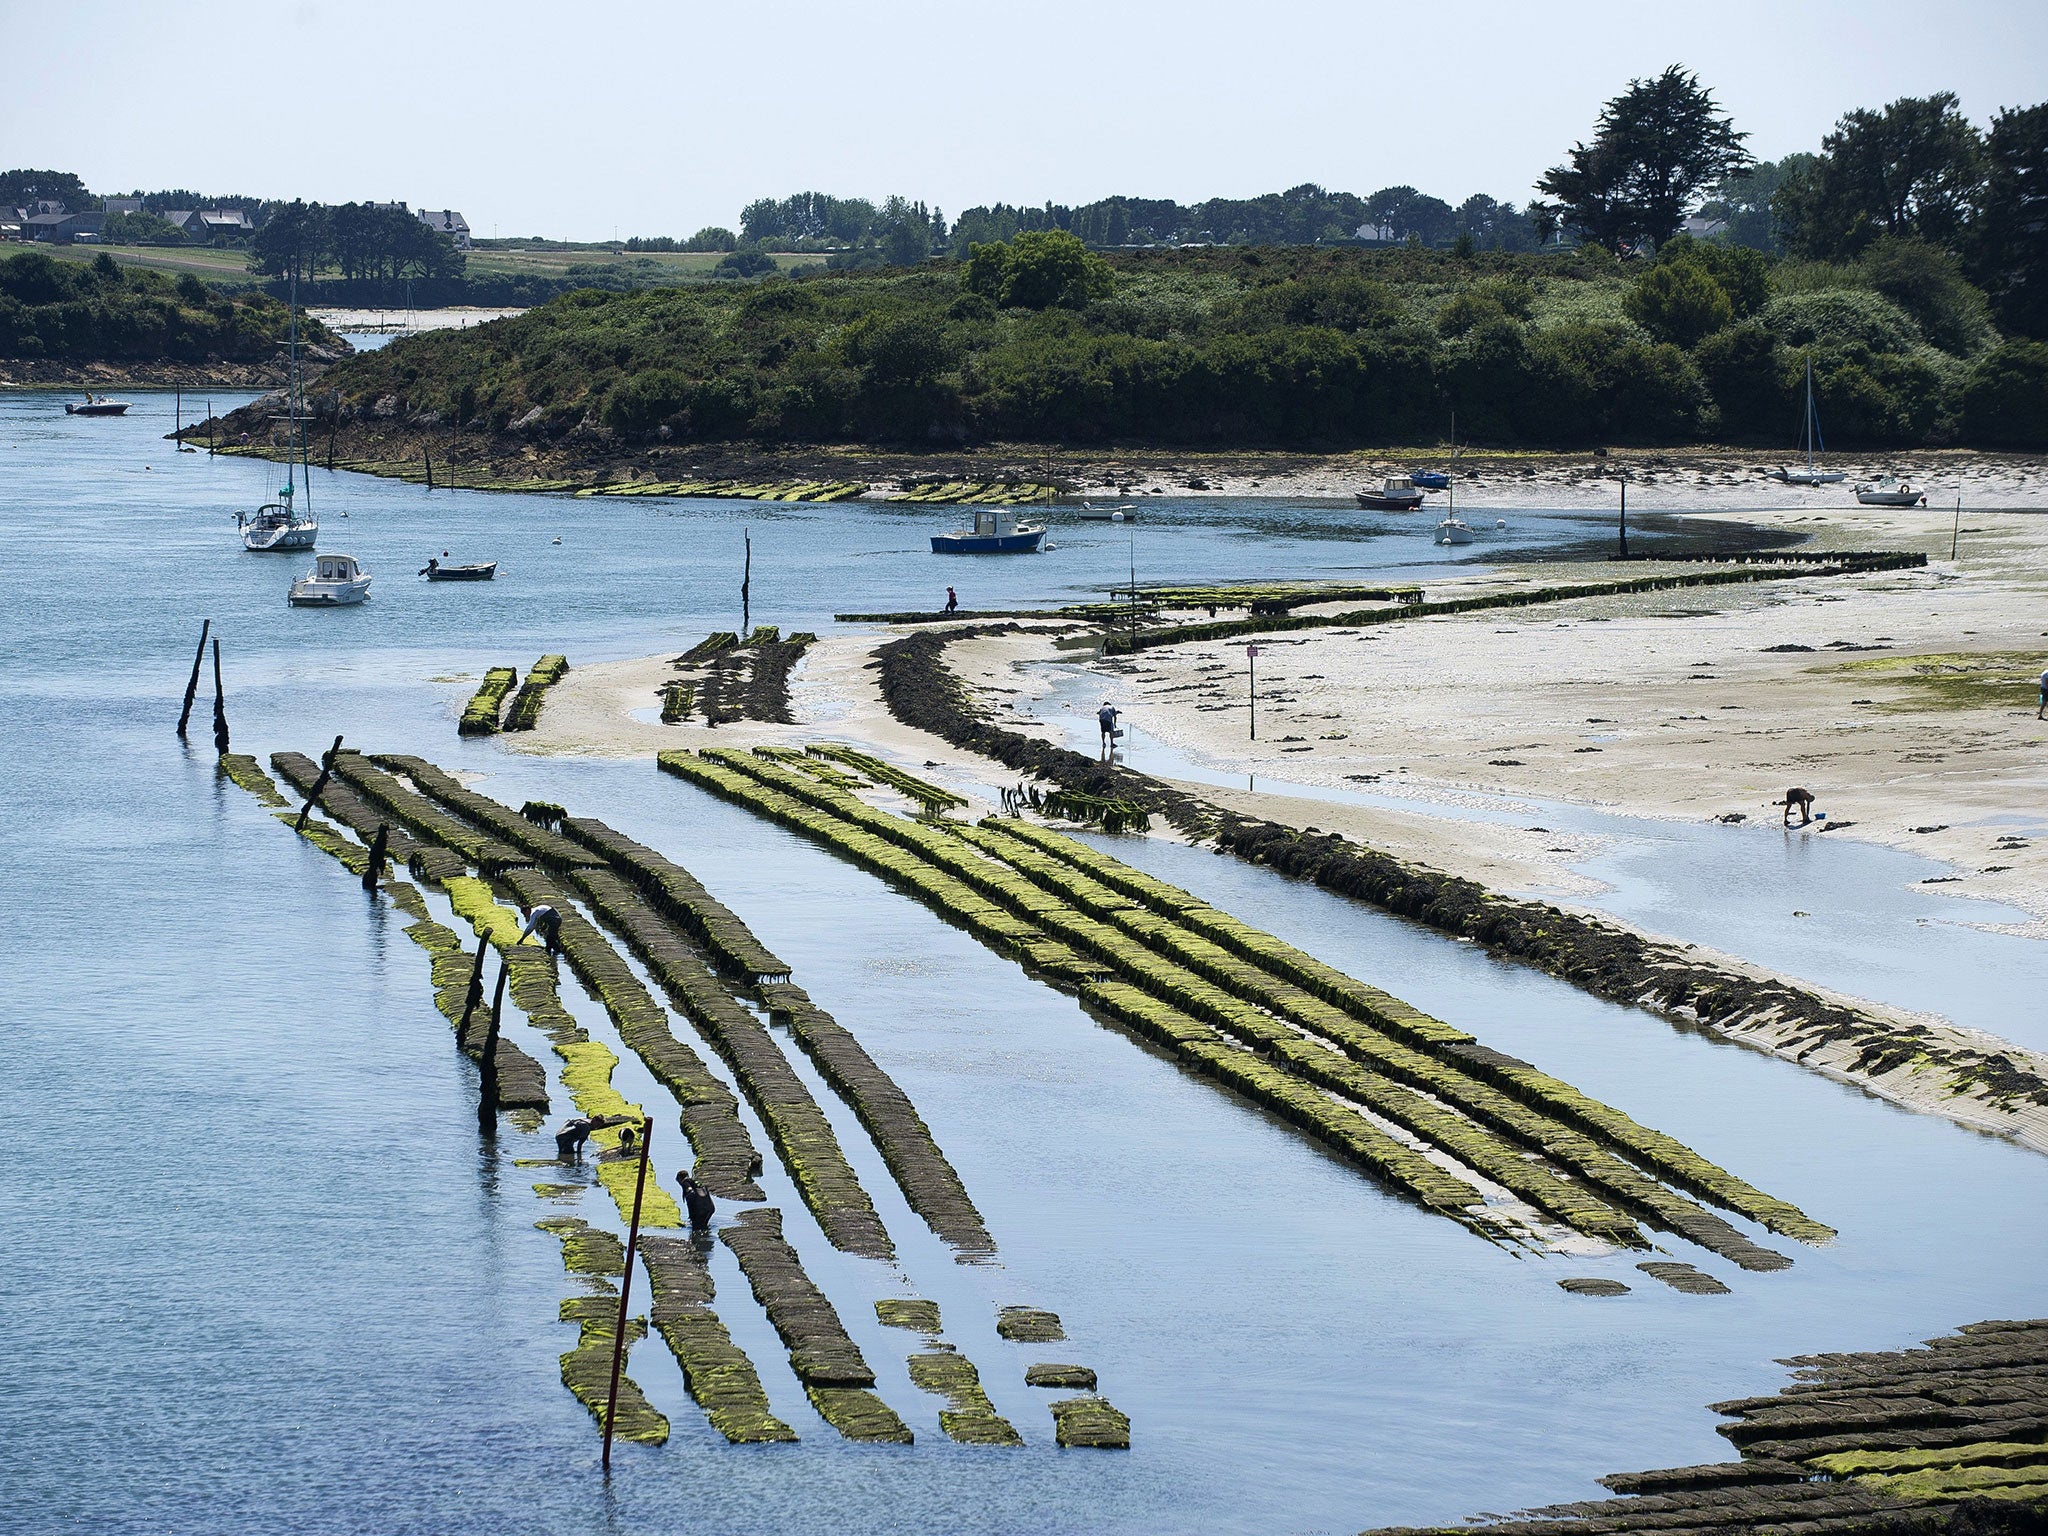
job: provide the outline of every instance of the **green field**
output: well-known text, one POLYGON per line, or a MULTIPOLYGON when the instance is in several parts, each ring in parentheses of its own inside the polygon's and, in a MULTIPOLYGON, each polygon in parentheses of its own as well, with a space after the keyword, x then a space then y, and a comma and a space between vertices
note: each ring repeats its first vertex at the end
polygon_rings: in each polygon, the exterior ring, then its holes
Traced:
MULTIPOLYGON (((508 240, 483 243, 468 254, 467 274, 474 278, 528 275, 565 279, 572 267, 620 267, 637 270, 643 282, 656 284, 708 277, 724 253, 710 252, 631 252, 610 244, 568 245, 549 242, 540 246, 508 240)), ((151 247, 96 244, 50 245, 37 247, 55 258, 87 263, 102 251, 124 265, 178 273, 191 272, 208 281, 237 284, 259 281, 248 269, 245 251, 229 247, 151 247)), ((784 272, 806 264, 821 265, 824 257, 814 254, 778 253, 773 258, 784 272)))

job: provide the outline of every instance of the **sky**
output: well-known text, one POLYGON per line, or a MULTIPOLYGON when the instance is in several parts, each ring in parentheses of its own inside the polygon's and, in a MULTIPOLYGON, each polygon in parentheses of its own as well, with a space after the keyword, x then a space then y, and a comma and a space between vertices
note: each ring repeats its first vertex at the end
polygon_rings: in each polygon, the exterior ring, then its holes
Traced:
POLYGON ((0 97, 0 162, 75 172, 97 193, 170 188, 335 202, 375 198, 464 212, 474 233, 596 240, 734 226, 746 201, 804 190, 934 202, 950 216, 981 202, 1077 204, 1112 194, 1172 198, 1245 197, 1309 182, 1361 194, 1404 183, 1456 202, 1475 191, 1523 204, 1535 179, 1589 132, 1606 98, 1675 62, 1699 73, 1762 159, 1813 148, 1843 111, 1949 89, 1972 120, 2048 99, 2048 7, 2037 0, 1717 0, 1711 4, 1330 0, 979 3, 975 0, 732 0, 654 4, 510 0, 208 0, 201 5, 0 0, 10 86, 0 97))

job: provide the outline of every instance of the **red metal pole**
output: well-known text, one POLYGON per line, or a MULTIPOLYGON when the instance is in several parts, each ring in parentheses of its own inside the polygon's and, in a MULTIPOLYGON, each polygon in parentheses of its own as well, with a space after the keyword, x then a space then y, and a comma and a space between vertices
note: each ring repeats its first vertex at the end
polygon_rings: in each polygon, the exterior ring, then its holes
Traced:
POLYGON ((620 1301, 604 1428, 602 1466, 608 1475, 616 1409, 616 1398, 621 1371, 626 1337, 631 1278, 637 1249, 637 1240, 651 1141, 652 1117, 643 1117, 641 1136, 641 1152, 620 1289, 620 1301))

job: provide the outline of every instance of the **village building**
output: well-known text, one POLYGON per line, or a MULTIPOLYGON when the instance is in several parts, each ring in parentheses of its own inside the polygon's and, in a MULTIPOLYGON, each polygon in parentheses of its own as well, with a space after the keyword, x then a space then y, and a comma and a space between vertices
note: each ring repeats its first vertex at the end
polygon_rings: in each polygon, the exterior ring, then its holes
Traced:
POLYGON ((462 213, 447 209, 437 211, 424 208, 418 211, 417 217, 429 227, 448 237, 459 250, 471 249, 471 237, 470 228, 462 213))

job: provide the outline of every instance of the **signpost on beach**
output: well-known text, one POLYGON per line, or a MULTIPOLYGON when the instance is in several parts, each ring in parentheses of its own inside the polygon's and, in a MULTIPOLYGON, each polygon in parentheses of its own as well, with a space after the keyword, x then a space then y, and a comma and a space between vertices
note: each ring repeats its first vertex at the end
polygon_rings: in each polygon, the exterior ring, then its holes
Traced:
POLYGON ((1248 715, 1251 740, 1256 740, 1256 659, 1260 648, 1255 642, 1246 646, 1249 675, 1248 698, 1248 715))

